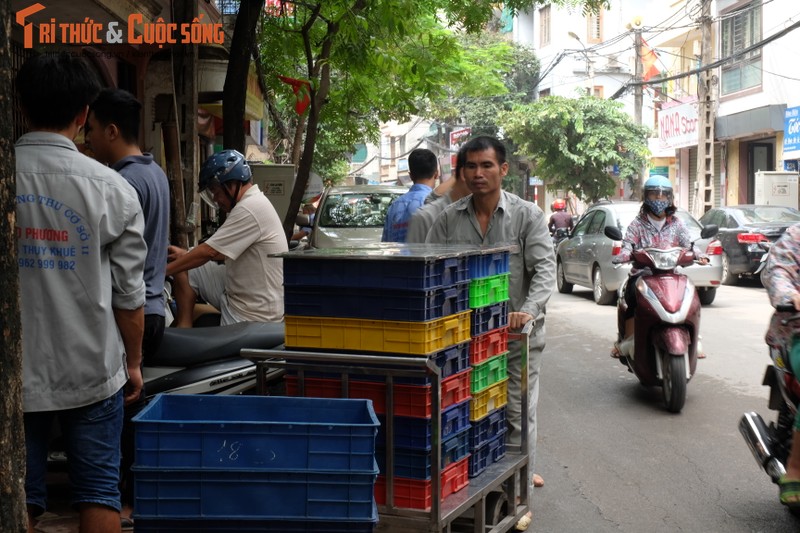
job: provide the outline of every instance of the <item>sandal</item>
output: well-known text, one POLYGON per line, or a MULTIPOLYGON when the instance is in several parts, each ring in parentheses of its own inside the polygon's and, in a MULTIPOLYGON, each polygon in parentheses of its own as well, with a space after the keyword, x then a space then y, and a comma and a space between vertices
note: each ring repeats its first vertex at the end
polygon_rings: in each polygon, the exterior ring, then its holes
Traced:
POLYGON ((121 517, 121 531, 126 532, 130 532, 134 531, 134 521, 132 518, 128 517, 121 517))
POLYGON ((521 517, 514 528, 518 531, 523 531, 527 530, 530 525, 532 521, 532 515, 530 512, 521 517))
POLYGON ((793 510, 800 509, 800 479, 788 479, 784 476, 780 478, 778 483, 780 490, 780 502, 793 510))

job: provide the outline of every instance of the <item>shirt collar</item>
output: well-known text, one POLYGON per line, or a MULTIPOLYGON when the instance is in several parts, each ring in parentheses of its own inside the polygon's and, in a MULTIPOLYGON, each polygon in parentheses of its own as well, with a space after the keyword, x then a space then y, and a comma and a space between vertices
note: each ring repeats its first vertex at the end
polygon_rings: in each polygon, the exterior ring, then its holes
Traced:
POLYGON ((25 134, 18 139, 16 145, 20 146, 29 145, 42 145, 55 146, 77 152, 78 150, 74 142, 63 135, 58 133, 41 131, 34 131, 25 134))

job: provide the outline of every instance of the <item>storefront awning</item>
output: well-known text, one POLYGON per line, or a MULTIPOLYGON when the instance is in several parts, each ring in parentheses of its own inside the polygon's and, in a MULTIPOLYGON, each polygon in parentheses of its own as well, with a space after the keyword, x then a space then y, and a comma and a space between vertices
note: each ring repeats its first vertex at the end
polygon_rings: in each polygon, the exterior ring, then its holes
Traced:
POLYGON ((751 136, 764 133, 783 131, 784 127, 784 113, 786 109, 786 104, 776 104, 748 110, 724 116, 717 117, 715 124, 716 140, 725 140, 751 136))

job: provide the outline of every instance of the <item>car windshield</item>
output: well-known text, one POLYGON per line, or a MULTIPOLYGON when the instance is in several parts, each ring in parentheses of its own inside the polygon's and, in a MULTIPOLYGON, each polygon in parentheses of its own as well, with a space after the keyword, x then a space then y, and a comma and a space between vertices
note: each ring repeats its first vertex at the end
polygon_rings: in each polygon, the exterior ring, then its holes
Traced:
POLYGON ((364 193, 330 194, 326 197, 325 202, 321 209, 319 224, 322 227, 336 227, 340 228, 359 227, 382 227, 390 204, 400 193, 376 192, 374 193, 364 193))
POLYGON ((791 208, 780 206, 756 206, 754 207, 741 207, 736 209, 740 216, 739 218, 745 223, 794 222, 800 221, 800 211, 791 208))

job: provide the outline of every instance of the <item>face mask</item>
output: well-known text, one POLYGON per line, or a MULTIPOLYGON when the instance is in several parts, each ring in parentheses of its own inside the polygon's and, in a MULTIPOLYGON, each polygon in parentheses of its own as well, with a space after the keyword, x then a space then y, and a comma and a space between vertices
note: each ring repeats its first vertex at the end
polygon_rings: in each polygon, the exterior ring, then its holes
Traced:
POLYGON ((655 215, 660 216, 666 209, 670 205, 669 201, 665 200, 651 200, 647 199, 649 200, 645 200, 645 204, 655 215))

